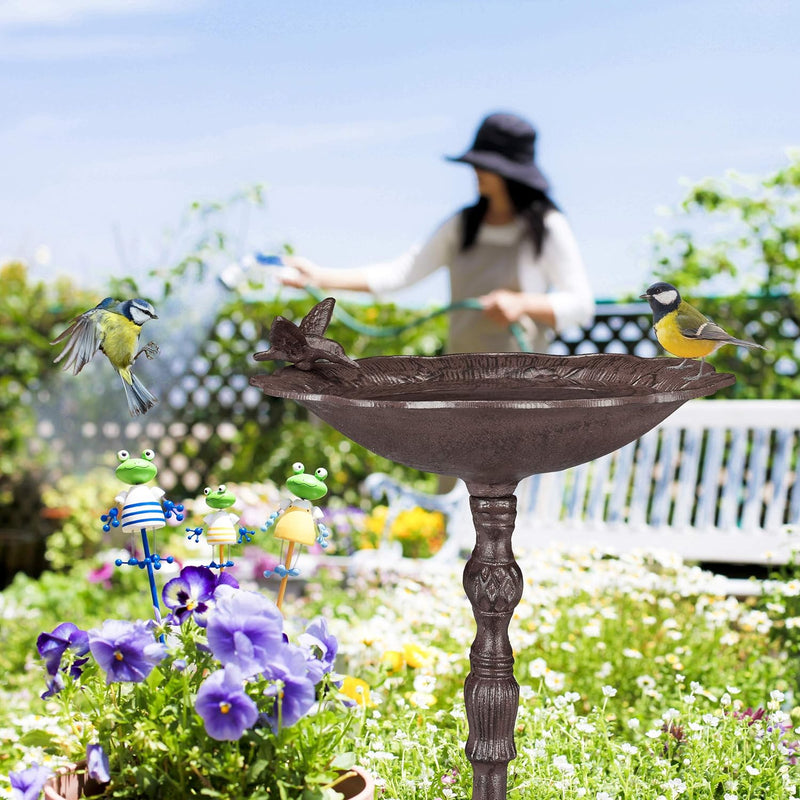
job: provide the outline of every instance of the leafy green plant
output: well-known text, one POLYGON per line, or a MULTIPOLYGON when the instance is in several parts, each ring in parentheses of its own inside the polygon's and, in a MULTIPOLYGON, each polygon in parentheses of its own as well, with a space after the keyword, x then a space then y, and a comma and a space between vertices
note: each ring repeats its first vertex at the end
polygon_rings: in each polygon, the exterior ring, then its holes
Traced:
POLYGON ((740 380, 726 391, 729 397, 766 398, 796 397, 800 388, 800 293, 797 286, 800 273, 800 151, 793 150, 787 165, 761 177, 746 176, 731 172, 722 178, 708 178, 692 186, 676 212, 673 233, 659 232, 654 238, 654 278, 675 284, 686 299, 697 304, 703 312, 736 335, 755 340, 769 348, 767 352, 744 352, 735 348, 723 348, 711 358, 718 369, 737 373, 740 380), (710 291, 723 296, 707 297, 710 291))
POLYGON ((35 429, 36 419, 31 400, 48 375, 56 373, 61 367, 53 364, 54 350, 49 344, 61 325, 97 301, 89 299, 90 295, 65 278, 50 282, 30 280, 25 264, 11 262, 0 266, 0 283, 3 287, 0 297, 0 474, 7 476, 24 472, 44 460, 46 452, 37 457, 29 451, 29 443, 35 429))
POLYGON ((781 651, 786 653, 794 669, 790 686, 795 695, 800 697, 800 563, 797 552, 793 552, 790 562, 777 568, 771 573, 769 581, 765 585, 765 591, 759 602, 759 607, 769 616, 773 623, 770 629, 770 635, 781 651))
POLYGON ((187 567, 164 586, 163 599, 171 613, 162 621, 106 619, 99 626, 86 630, 68 621, 40 634, 36 645, 45 666, 46 698, 61 731, 40 730, 28 740, 73 762, 85 758, 88 777, 101 785, 107 796, 118 798, 250 797, 266 800, 301 797, 305 800, 337 800, 339 775, 355 762, 348 754, 348 732, 354 715, 337 691, 331 675, 338 644, 321 617, 311 622, 292 644, 284 634, 285 621, 277 607, 263 595, 242 589, 227 573, 216 574, 206 567, 187 567))
POLYGON ((81 476, 68 475, 60 478, 51 486, 44 487, 42 495, 45 506, 44 515, 56 524, 56 530, 47 538, 46 557, 52 569, 62 570, 80 560, 90 558, 110 545, 109 536, 103 532, 100 516, 107 511, 110 500, 119 491, 120 483, 109 468, 97 468, 81 476))

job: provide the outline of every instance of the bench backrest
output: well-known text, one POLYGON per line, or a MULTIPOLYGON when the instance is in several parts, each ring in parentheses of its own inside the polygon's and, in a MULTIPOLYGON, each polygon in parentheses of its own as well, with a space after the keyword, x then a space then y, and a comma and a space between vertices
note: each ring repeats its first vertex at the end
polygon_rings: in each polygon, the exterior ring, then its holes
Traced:
POLYGON ((601 459, 558 473, 534 476, 522 484, 518 493, 521 513, 533 513, 540 521, 579 520, 584 522, 656 527, 670 525, 673 529, 776 530, 800 523, 800 401, 698 400, 687 403, 641 439, 601 459))

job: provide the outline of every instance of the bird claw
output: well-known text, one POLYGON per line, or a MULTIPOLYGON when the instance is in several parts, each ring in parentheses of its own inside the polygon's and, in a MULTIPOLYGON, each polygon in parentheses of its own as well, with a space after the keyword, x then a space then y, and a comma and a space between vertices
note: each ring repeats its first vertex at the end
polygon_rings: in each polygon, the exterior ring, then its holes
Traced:
POLYGON ((134 362, 143 353, 148 360, 152 360, 158 356, 160 352, 159 346, 154 341, 150 341, 138 352, 134 358, 134 362))

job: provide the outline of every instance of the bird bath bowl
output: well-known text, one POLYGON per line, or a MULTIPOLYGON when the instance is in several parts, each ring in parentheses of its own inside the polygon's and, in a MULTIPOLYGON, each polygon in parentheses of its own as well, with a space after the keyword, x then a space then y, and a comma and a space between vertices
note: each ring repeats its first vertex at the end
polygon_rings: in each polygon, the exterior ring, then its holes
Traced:
MULTIPOLYGON (((302 359, 303 368, 288 366, 250 380, 267 395, 295 400, 354 441, 380 455, 421 470, 460 477, 467 483, 477 542, 464 570, 464 588, 475 615, 477 632, 470 654, 470 672, 465 681, 465 699, 469 730, 466 752, 473 767, 473 800, 499 800, 506 798, 508 762, 516 756, 513 733, 519 698, 507 628, 522 594, 523 577, 512 553, 517 483, 528 475, 565 469, 605 455, 646 433, 689 399, 708 395, 735 382, 734 375, 718 373, 708 364, 669 358, 647 359, 629 355, 607 354, 558 357, 538 354, 457 354, 438 357, 386 356, 341 363, 302 359)), ((257 360, 273 357, 260 353, 257 360)))

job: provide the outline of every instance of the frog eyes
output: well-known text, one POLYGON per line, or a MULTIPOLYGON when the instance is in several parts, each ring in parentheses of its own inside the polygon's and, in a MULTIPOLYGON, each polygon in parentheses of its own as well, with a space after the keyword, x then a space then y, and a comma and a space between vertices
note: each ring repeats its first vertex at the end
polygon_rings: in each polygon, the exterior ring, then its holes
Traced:
MULTIPOLYGON (((216 493, 222 495, 226 493, 227 489, 226 485, 222 484, 217 488, 216 493)), ((209 487, 205 487, 204 491, 204 495, 208 496, 212 493, 212 489, 209 487)))
MULTIPOLYGON (((122 462, 126 461, 131 457, 129 451, 122 449, 116 453, 118 461, 122 462)), ((155 457, 155 452, 151 449, 147 449, 142 452, 142 458, 148 461, 153 461, 155 457)))
MULTIPOLYGON (((299 475, 304 474, 305 470, 304 463, 297 461, 292 466, 292 470, 295 475, 299 475)), ((320 467, 314 473, 315 477, 323 482, 327 478, 328 474, 327 469, 320 467)))

